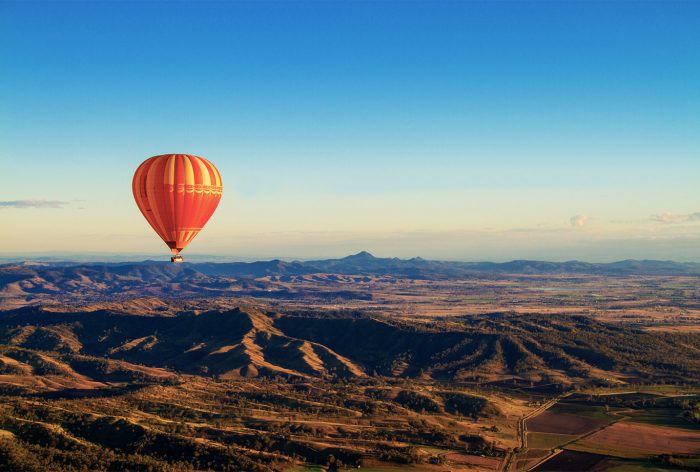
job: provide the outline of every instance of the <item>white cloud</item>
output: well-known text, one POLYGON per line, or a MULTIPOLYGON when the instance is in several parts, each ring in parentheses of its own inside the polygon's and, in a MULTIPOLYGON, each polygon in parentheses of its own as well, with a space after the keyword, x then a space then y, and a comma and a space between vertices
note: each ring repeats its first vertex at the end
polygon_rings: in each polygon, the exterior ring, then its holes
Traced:
POLYGON ((14 200, 12 201, 0 201, 0 208, 6 208, 10 207, 15 208, 61 208, 70 203, 65 201, 45 200, 14 200))
POLYGON ((581 227, 585 226, 589 219, 590 218, 586 215, 576 215, 570 218, 570 222, 573 227, 581 227))
POLYGON ((666 212, 660 214, 652 215, 650 220, 662 223, 678 223, 694 221, 700 221, 700 212, 698 212, 687 214, 674 214, 666 212))

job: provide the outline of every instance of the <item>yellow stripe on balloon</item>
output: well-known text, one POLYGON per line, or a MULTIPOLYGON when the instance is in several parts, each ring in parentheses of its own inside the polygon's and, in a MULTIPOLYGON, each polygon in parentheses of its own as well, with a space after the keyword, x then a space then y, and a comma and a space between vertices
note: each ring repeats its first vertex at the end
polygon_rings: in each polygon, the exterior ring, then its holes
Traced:
POLYGON ((195 181, 194 170, 192 164, 190 160, 187 156, 182 156, 185 172, 185 186, 195 186, 195 181))
POLYGON ((211 178, 209 170, 203 159, 197 156, 193 156, 194 160, 196 161, 199 168, 202 176, 202 180, 201 184, 205 186, 211 186, 211 178))
POLYGON ((209 162, 208 161, 208 165, 211 169, 214 176, 214 182, 213 184, 218 187, 221 187, 222 183, 221 181, 221 177, 218 171, 215 167, 214 165, 209 162))
POLYGON ((221 182, 221 177, 218 171, 214 165, 209 161, 203 158, 201 159, 206 162, 207 167, 211 169, 211 172, 214 176, 214 181, 210 184, 218 187, 221 187, 222 183, 221 182))
POLYGON ((216 176, 216 183, 218 187, 223 187, 223 182, 220 174, 218 170, 214 165, 210 163, 211 166, 216 176))
POLYGON ((164 182, 166 185, 173 186, 175 183, 175 171, 176 155, 170 155, 170 156, 165 167, 164 178, 164 182))

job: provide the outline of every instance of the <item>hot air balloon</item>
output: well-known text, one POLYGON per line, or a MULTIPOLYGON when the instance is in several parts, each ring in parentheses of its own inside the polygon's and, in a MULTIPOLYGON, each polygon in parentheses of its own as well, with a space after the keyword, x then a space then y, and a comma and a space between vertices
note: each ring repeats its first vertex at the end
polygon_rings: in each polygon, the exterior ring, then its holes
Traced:
POLYGON ((134 175, 132 185, 133 194, 137 205, 148 222, 172 251, 171 262, 183 262, 180 253, 202 229, 217 208, 222 194, 222 182, 221 175, 213 164, 202 157, 185 154, 166 154, 152 157, 144 161, 137 169, 134 175))

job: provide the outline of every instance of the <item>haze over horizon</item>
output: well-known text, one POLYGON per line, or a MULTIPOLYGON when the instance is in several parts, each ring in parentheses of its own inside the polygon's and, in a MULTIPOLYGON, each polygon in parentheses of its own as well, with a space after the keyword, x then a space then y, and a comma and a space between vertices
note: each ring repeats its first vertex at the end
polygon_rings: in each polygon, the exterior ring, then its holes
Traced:
MULTIPOLYGON (((522 262, 564 264, 574 262, 579 262, 585 264, 595 264, 612 265, 630 262, 648 263, 652 265, 659 263, 663 264, 667 262, 678 267, 689 264, 700 264, 695 261, 676 261, 669 259, 634 259, 604 260, 556 259, 507 258, 499 259, 467 259, 427 258, 417 255, 402 257, 397 257, 390 254, 373 254, 367 251, 352 254, 304 257, 299 257, 280 255, 245 256, 195 253, 187 256, 186 261, 195 264, 218 263, 272 263, 276 261, 295 262, 303 262, 349 260, 366 254, 369 259, 380 261, 390 261, 398 259, 405 262, 410 262, 421 259, 427 262, 462 263, 477 264, 504 264, 522 262)), ((53 251, 53 252, 15 253, 0 253, 0 264, 14 264, 18 263, 54 265, 67 263, 74 264, 117 264, 166 263, 168 259, 157 253, 122 253, 53 251)))
POLYGON ((253 258, 336 258, 366 250, 377 256, 480 261, 513 259, 607 261, 638 259, 700 261, 700 132, 700 55, 700 4, 691 2, 637 3, 319 3, 4 2, 0 4, 0 68, 13 73, 0 75, 0 128, 0 173, 5 177, 0 192, 2 254, 70 253, 169 254, 144 221, 131 198, 131 177, 138 164, 151 155, 178 152, 202 155, 216 164, 224 180, 223 200, 213 218, 184 254, 253 258))

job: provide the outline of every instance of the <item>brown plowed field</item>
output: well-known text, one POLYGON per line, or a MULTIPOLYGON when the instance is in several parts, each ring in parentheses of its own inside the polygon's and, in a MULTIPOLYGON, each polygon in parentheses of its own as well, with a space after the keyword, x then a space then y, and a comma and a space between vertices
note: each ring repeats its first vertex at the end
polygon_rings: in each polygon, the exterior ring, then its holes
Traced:
POLYGON ((528 449, 525 453, 521 453, 516 456, 516 460, 514 464, 514 469, 509 469, 519 471, 524 470, 528 470, 549 454, 549 450, 537 449, 528 449))
POLYGON ((500 469, 501 459, 499 459, 488 457, 471 455, 456 453, 449 453, 445 455, 445 459, 446 459, 456 464, 462 465, 466 465, 476 468, 473 470, 491 470, 496 471, 500 469))
POLYGON ((549 433, 576 435, 590 432, 610 422, 605 419, 586 417, 568 413, 557 413, 549 411, 545 411, 534 418, 527 421, 527 428, 529 431, 549 433))
POLYGON ((583 452, 565 450, 535 468, 533 472, 558 471, 587 471, 607 460, 611 458, 606 456, 583 452))
POLYGON ((586 444, 618 450, 627 448, 646 451, 654 453, 700 454, 700 432, 696 432, 673 428, 634 423, 619 422, 592 435, 581 442, 581 444, 586 444))

